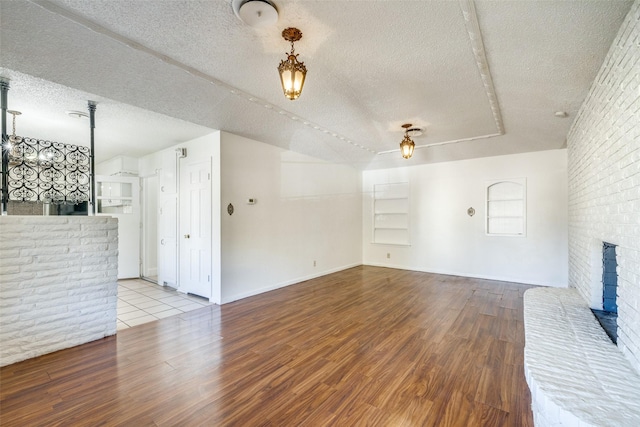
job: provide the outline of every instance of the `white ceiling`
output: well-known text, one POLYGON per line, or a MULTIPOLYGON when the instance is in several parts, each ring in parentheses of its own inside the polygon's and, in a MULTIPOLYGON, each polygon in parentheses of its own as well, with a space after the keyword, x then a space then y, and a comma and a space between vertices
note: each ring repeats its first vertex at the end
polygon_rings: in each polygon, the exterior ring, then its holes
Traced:
POLYGON ((229 0, 157 0, 153 1, 109 0, 0 0, 0 75, 10 79, 9 108, 24 112, 18 119, 18 134, 83 145, 88 143, 88 122, 67 117, 64 110, 86 110, 87 99, 96 100, 96 155, 98 162, 117 155, 139 156, 219 129, 334 162, 351 164, 360 169, 391 167, 560 148, 564 146, 566 134, 632 1, 306 1, 274 0, 280 15, 276 26, 260 29, 250 28, 235 17, 229 0), (282 94, 276 67, 290 47, 279 33, 288 26, 298 27, 304 35, 295 49, 309 70, 302 97, 288 102, 282 94), (401 124, 409 122, 424 128, 426 133, 413 139, 419 147, 410 160, 402 159, 397 149, 402 137, 401 124), (568 118, 555 118, 555 111, 567 111, 568 118))

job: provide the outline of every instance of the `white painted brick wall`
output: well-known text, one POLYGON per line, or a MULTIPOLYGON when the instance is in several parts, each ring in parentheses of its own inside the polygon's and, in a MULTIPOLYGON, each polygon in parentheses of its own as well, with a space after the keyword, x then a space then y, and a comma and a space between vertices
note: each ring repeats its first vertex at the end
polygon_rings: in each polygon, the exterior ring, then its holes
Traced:
POLYGON ((117 291, 117 219, 106 217, 76 217, 0 216, 0 367, 19 361, 102 338, 116 333, 117 291))
POLYGON ((592 87, 576 118, 568 135, 569 207, 569 281, 594 308, 601 304, 601 254, 597 254, 603 240, 618 245, 618 296, 619 316, 618 321, 619 347, 636 370, 640 372, 640 1, 636 0, 619 31, 592 87))
POLYGON ((531 392, 535 427, 576 427, 599 426, 636 427, 640 425, 640 373, 635 372, 620 350, 609 339, 576 289, 556 288, 536 288, 525 291, 524 298, 525 347, 525 376, 531 392))

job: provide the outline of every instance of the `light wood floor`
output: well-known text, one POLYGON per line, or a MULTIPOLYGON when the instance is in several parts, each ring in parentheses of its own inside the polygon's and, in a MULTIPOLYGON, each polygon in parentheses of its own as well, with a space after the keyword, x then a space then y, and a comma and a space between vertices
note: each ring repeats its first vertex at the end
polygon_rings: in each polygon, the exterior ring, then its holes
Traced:
POLYGON ((371 267, 358 267, 222 306, 212 306, 120 331, 116 336, 4 367, 0 371, 0 425, 5 426, 52 425, 205 426, 532 426, 530 396, 523 374, 523 329, 522 294, 529 286, 517 284, 371 267))

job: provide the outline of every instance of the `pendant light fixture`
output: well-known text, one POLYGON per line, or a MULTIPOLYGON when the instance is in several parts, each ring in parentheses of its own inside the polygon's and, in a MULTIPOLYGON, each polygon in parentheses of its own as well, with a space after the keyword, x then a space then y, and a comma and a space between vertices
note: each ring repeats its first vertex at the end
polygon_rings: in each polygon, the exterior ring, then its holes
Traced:
POLYGON ((400 145, 400 150, 403 158, 408 159, 411 157, 414 151, 415 145, 414 141, 410 139, 408 132, 412 125, 413 124, 405 124, 401 126, 405 129, 405 134, 403 139, 400 145))
POLYGON ((286 59, 281 61, 278 69, 280 76, 281 82, 285 97, 290 100, 294 100, 298 98, 302 91, 307 71, 303 62, 299 62, 297 58, 298 55, 294 53, 294 42, 302 39, 302 34, 300 30, 296 28, 286 28, 282 33, 282 37, 291 43, 291 50, 286 59))
POLYGON ((12 123, 13 128, 12 130, 12 134, 8 139, 8 145, 7 149, 11 149, 14 144, 19 144, 22 140, 22 138, 16 135, 16 116, 23 114, 19 111, 11 110, 6 110, 7 113, 12 115, 13 116, 12 123))

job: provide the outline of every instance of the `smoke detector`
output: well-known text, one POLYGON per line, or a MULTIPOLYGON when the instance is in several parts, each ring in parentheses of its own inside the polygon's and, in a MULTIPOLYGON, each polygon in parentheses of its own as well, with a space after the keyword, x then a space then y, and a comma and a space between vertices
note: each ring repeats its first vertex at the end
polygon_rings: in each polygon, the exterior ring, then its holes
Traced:
POLYGON ((278 18, 278 12, 273 2, 268 0, 232 0, 232 7, 235 15, 243 22, 253 28, 261 28, 276 25, 278 18))

